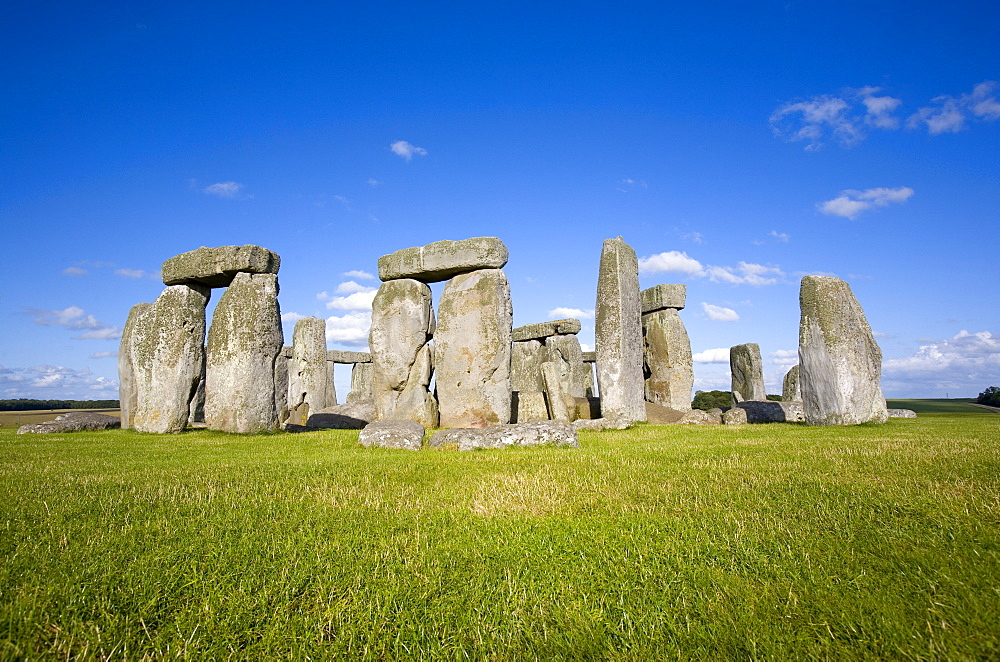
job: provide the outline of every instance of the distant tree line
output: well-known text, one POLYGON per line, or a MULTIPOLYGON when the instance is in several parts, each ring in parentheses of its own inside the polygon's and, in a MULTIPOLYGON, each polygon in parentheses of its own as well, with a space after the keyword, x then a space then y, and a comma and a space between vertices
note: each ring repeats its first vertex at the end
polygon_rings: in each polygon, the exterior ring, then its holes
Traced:
MULTIPOLYGON (((699 409, 707 411, 714 408, 727 409, 732 406, 732 398, 731 391, 723 391, 719 390, 707 391, 702 391, 698 390, 695 394, 692 404, 692 409, 699 409)), ((767 394, 766 399, 772 401, 781 401, 783 396, 775 394, 767 394)))
POLYGON ((976 403, 996 407, 1000 407, 1000 387, 992 386, 981 392, 975 401, 976 403))
POLYGON ((20 398, 0 400, 0 411, 14 411, 56 409, 115 409, 120 407, 119 400, 45 400, 20 398))

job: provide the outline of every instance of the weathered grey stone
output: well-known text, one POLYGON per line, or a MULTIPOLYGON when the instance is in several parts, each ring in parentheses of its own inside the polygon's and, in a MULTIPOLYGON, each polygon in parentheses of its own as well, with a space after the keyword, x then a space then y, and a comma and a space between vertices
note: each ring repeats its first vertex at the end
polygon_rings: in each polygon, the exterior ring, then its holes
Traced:
POLYGON ((541 342, 535 339, 512 343, 511 358, 511 387, 513 391, 540 391, 544 390, 541 373, 541 365, 546 359, 546 353, 541 342))
POLYGON ((512 411, 514 415, 511 420, 515 423, 521 423, 536 420, 548 420, 549 418, 545 395, 543 391, 512 391, 512 411))
POLYGON ((211 287, 228 287, 237 273, 277 274, 280 266, 280 257, 270 250, 254 245, 237 246, 204 247, 175 256, 165 261, 162 266, 162 277, 165 284, 199 283, 211 287))
POLYGON ((275 391, 275 364, 283 345, 278 296, 277 276, 273 274, 255 274, 240 272, 220 298, 208 333, 206 383, 206 424, 211 429, 237 433, 249 433, 274 429, 278 426, 277 397, 275 391))
POLYGON ((285 345, 287 346, 283 346, 279 355, 289 360, 292 356, 293 351, 293 347, 289 345, 285 345))
POLYGON ((782 400, 788 402, 801 401, 801 393, 799 381, 799 365, 797 364, 790 368, 783 378, 782 400))
POLYGON ((587 363, 595 363, 597 360, 595 351, 586 351, 582 353, 582 360, 587 363))
POLYGON ((328 361, 326 365, 327 403, 327 406, 332 406, 338 404, 335 383, 335 363, 328 361))
POLYGON ((676 309, 669 308, 642 315, 645 370, 645 400, 678 410, 685 411, 691 409, 692 389, 694 380, 692 355, 689 337, 676 309))
POLYGON ((685 306, 686 294, 686 284, 662 284, 643 290, 641 294, 642 314, 647 314, 666 309, 682 310, 685 306))
POLYGON ((744 401, 737 404, 731 411, 735 409, 743 409, 746 413, 747 422, 755 424, 762 423, 791 422, 800 422, 804 420, 803 410, 800 402, 768 401, 755 401, 744 401))
POLYGON ((93 412, 70 412, 56 416, 54 420, 38 423, 21 425, 16 434, 39 433, 59 433, 111 429, 121 427, 121 419, 117 417, 93 412))
POLYGON ((581 346, 576 335, 556 335, 545 339, 544 344, 548 361, 558 362, 560 366, 560 377, 564 393, 576 397, 584 397, 586 393, 586 381, 587 373, 593 369, 583 362, 581 346))
POLYGON ((330 402, 329 391, 333 388, 332 379, 328 372, 325 320, 315 317, 305 317, 296 321, 293 334, 292 356, 288 363, 288 395, 287 404, 289 411, 288 423, 304 425, 309 418, 310 413, 322 410, 336 401, 330 402))
POLYGON ((481 428, 461 428, 439 431, 430 438, 430 446, 436 448, 456 448, 461 451, 504 448, 512 446, 544 446, 578 447, 579 443, 575 429, 571 424, 552 421, 534 421, 532 422, 500 425, 481 428))
POLYGON ((203 359, 202 364, 202 373, 198 381, 195 392, 189 405, 189 416, 188 418, 189 424, 198 423, 204 423, 205 387, 205 362, 203 359))
POLYGON ((410 419, 426 427, 436 427, 438 417, 436 401, 429 390, 434 357, 429 343, 435 328, 430 287, 412 278, 386 281, 380 286, 373 303, 371 331, 369 337, 374 375, 372 392, 378 420, 410 419))
POLYGON ((599 398, 591 397, 574 397, 576 415, 573 416, 574 420, 582 419, 589 420, 600 418, 600 402, 599 398))
POLYGON ((360 446, 404 450, 420 451, 425 430, 423 426, 413 420, 378 420, 370 423, 359 433, 359 442, 360 446))
POLYGON ((606 418, 595 418, 593 419, 579 419, 572 422, 571 424, 575 429, 580 430, 600 431, 607 430, 623 430, 630 427, 631 423, 622 419, 606 418))
POLYGON ((559 362, 544 362, 541 366, 550 419, 556 421, 567 422, 571 421, 570 411, 567 407, 563 394, 559 362))
POLYGON ((596 392, 595 385, 596 381, 594 373, 595 369, 595 363, 593 362, 585 361, 583 366, 584 376, 583 385, 584 383, 584 397, 591 398, 596 397, 596 392))
POLYGON ((726 425, 739 425, 749 423, 748 411, 738 406, 729 409, 722 414, 722 422, 726 425))
POLYGON ((887 409, 888 418, 917 418, 917 415, 915 411, 907 409, 887 409))
POLYGON ((205 308, 209 298, 209 287, 194 285, 173 285, 166 287, 149 309, 138 317, 132 332, 131 356, 136 390, 136 399, 130 423, 133 428, 141 432, 164 433, 178 433, 187 426, 191 401, 194 397, 203 371, 205 330, 205 308))
POLYGON ((375 421, 375 409, 373 400, 358 400, 339 405, 330 406, 321 411, 311 414, 305 426, 312 429, 362 429, 371 422, 375 421))
POLYGON ((339 350, 327 350, 327 360, 335 363, 348 364, 370 363, 372 359, 370 352, 362 352, 339 350))
POLYGON ((275 401, 275 409, 279 425, 285 424, 288 420, 289 416, 288 400, 290 380, 289 375, 289 365, 291 354, 291 346, 286 346, 289 351, 287 357, 282 350, 275 359, 274 367, 275 401))
POLYGON ((458 274, 483 269, 500 269, 506 264, 508 257, 507 248, 498 237, 477 237, 458 241, 445 240, 432 243, 425 246, 403 249, 378 258, 378 270, 380 279, 386 281, 397 279, 412 278, 426 283, 444 281, 458 274))
POLYGON ((800 385, 807 425, 849 425, 870 422, 884 423, 888 416, 885 402, 879 384, 881 373, 881 351, 875 340, 863 311, 847 283, 837 278, 822 276, 804 276, 800 288, 800 306, 801 312, 799 342, 800 385))
POLYGON ((351 389, 345 401, 349 404, 359 401, 370 401, 374 404, 373 386, 374 382, 374 365, 368 361, 367 363, 355 363, 352 368, 351 385, 351 389))
POLYGON ((693 409, 686 412, 677 423, 679 424, 702 425, 717 425, 722 423, 722 416, 714 414, 698 409, 693 409))
POLYGON ((645 404, 646 412, 646 421, 651 424, 664 425, 677 423, 684 415, 686 410, 680 410, 659 404, 647 401, 645 404))
POLYGON ((446 285, 439 302, 439 324, 434 338, 437 361, 436 391, 438 396, 441 427, 482 427, 509 422, 511 414, 511 383, 510 379, 512 311, 509 284, 503 271, 498 269, 484 269, 454 276, 446 285))
POLYGON ((512 341, 519 342, 534 339, 542 339, 557 335, 576 334, 581 330, 581 324, 579 319, 569 319, 557 320, 526 325, 514 328, 512 331, 512 341))
POLYGON ((644 400, 643 347, 637 255, 631 247, 619 237, 605 240, 601 255, 596 306, 596 339, 597 377, 603 416, 632 422, 645 420, 644 400))
POLYGON ((122 334, 118 355, 119 393, 121 423, 122 427, 127 429, 132 428, 132 419, 138 397, 133 352, 133 347, 135 340, 135 330, 140 318, 149 311, 153 304, 149 303, 138 303, 131 308, 122 334))
POLYGON ((730 347, 730 362, 732 378, 732 401, 734 406, 740 402, 747 400, 766 400, 766 394, 763 376, 762 362, 759 347, 755 342, 730 347))

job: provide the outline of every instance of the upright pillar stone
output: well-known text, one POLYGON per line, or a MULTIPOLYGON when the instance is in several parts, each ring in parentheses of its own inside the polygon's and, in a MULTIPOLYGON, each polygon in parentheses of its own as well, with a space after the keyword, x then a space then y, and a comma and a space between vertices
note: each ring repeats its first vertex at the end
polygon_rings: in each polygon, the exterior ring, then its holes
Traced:
POLYGON ((806 423, 812 425, 850 425, 871 422, 883 423, 889 417, 879 383, 881 372, 881 351, 875 340, 863 311, 847 283, 837 278, 821 276, 804 276, 800 288, 800 323, 799 346, 800 385, 806 423))
POLYGON ((542 373, 548 407, 549 418, 556 421, 571 422, 570 412, 564 397, 561 372, 563 367, 557 362, 543 362, 542 367, 542 373))
POLYGON ((573 397, 585 397, 585 387, 586 371, 582 357, 582 349, 576 334, 561 334, 546 338, 545 345, 548 354, 547 359, 560 364, 560 370, 563 392, 573 397))
POLYGON ((693 379, 693 362, 690 341, 679 312, 685 306, 686 286, 682 284, 665 284, 644 290, 641 294, 643 309, 642 322, 644 342, 645 380, 645 400, 681 411, 691 410, 693 379))
POLYGON ((132 421, 138 397, 133 352, 133 348, 135 341, 135 330, 141 317, 152 307, 152 303, 138 303, 131 308, 123 331, 118 354, 119 393, 121 426, 125 430, 133 427, 132 421))
POLYGON ((293 334, 292 356, 288 363, 288 395, 289 423, 305 426, 310 413, 315 413, 334 403, 329 402, 329 392, 333 387, 327 359, 325 320, 314 317, 306 317, 296 321, 293 334))
POLYGON ((783 379, 782 400, 786 402, 801 402, 802 399, 799 378, 799 365, 796 364, 786 373, 783 379))
POLYGON ((202 373, 204 358, 205 310, 210 294, 209 288, 201 285, 180 284, 166 287, 154 303, 137 318, 130 334, 132 344, 130 352, 133 366, 136 396, 130 422, 132 427, 140 432, 171 433, 181 432, 187 425, 191 402, 195 396, 202 373))
POLYGON ((502 269, 481 269, 453 276, 446 284, 439 303, 439 323, 435 335, 436 369, 436 387, 442 427, 481 427, 509 423, 511 416, 511 347, 512 313, 509 283, 502 269))
POLYGON ((732 378, 732 402, 734 406, 743 401, 766 401, 766 391, 763 376, 762 361, 758 343, 748 343, 731 347, 730 352, 730 362, 732 378))
POLYGON ((220 298, 208 333, 206 383, 206 423, 209 428, 228 432, 249 433, 275 429, 278 425, 277 399, 275 391, 276 362, 282 350, 283 342, 278 301, 277 274, 240 272, 235 275, 229 287, 220 298))
POLYGON ((347 404, 353 404, 360 401, 369 401, 373 400, 374 366, 371 362, 353 364, 351 380, 351 389, 346 399, 347 404))
POLYGON ((601 254, 596 305, 596 342, 597 376, 602 416, 630 423, 645 420, 642 327, 637 255, 634 250, 619 237, 605 240, 601 254))
POLYGON ((541 365, 545 358, 542 342, 536 338, 522 341, 516 341, 512 343, 511 360, 511 385, 513 391, 522 392, 543 391, 541 372, 541 365))
POLYGON ((428 428, 437 426, 438 415, 436 402, 429 390, 433 361, 432 347, 428 343, 434 334, 435 326, 430 288, 422 282, 408 278, 383 281, 373 301, 372 322, 369 340, 373 370, 372 390, 377 418, 381 420, 403 419, 415 421, 428 428))

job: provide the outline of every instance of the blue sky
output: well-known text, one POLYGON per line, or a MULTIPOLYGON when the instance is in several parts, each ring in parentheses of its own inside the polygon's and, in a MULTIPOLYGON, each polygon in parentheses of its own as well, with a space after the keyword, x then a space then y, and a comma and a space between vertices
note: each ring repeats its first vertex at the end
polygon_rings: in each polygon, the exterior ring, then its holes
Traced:
MULTIPOLYGON (((161 262, 202 245, 260 244, 282 255, 280 300, 288 342, 296 316, 327 317, 330 348, 363 349, 379 255, 442 239, 497 235, 508 245, 515 326, 565 316, 583 317, 582 342, 592 345, 597 269, 603 239, 621 235, 641 256, 641 284, 686 283, 689 306, 682 312, 696 357, 696 389, 728 388, 727 347, 751 341, 761 346, 769 392, 780 392, 780 377, 796 359, 799 279, 813 272, 847 279, 868 316, 884 354, 883 389, 888 397, 970 397, 1000 381, 1000 310, 995 286, 1000 217, 1000 5, 994 2, 710 2, 676 8, 668 3, 212 3, 11 3, 0 10, 0 216, 7 248, 0 266, 0 397, 116 398, 118 335, 131 305, 157 297, 161 262)), ((336 381, 342 398, 350 376, 343 368, 336 381)))

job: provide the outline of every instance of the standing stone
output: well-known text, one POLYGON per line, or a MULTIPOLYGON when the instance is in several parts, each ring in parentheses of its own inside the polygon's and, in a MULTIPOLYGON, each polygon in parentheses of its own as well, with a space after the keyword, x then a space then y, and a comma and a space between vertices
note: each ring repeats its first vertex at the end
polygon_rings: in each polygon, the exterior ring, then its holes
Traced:
POLYGON ((570 411, 565 400, 560 372, 561 365, 557 362, 544 362, 542 366, 542 373, 545 386, 545 392, 548 405, 549 418, 556 421, 567 422, 571 421, 570 411))
POLYGON ((205 310, 210 294, 209 288, 199 285, 172 285, 166 287, 154 303, 136 319, 131 333, 132 344, 130 353, 134 372, 136 398, 131 417, 131 427, 142 432, 167 433, 181 432, 187 425, 191 402, 196 393, 204 362, 205 310))
POLYGON ((634 250, 619 237, 605 240, 600 261, 596 306, 596 342, 597 378, 603 417, 630 422, 645 420, 642 328, 637 256, 634 250))
POLYGON ((132 420, 138 396, 135 375, 135 365, 133 355, 133 348, 135 341, 135 330, 141 317, 149 311, 153 304, 149 303, 138 303, 131 308, 123 331, 118 355, 119 393, 121 427, 125 429, 132 428, 132 420))
POLYGON ((291 347, 284 347, 275 360, 274 369, 275 399, 275 409, 279 425, 283 425, 288 421, 289 415, 288 399, 289 391, 289 365, 291 358, 291 347))
POLYGON ((277 398, 275 392, 275 365, 283 345, 278 299, 278 283, 276 274, 254 274, 243 272, 236 275, 228 289, 223 293, 215 310, 208 335, 206 382, 206 424, 211 429, 239 433, 250 433, 274 429, 278 426, 277 398))
POLYGON ((645 400, 677 410, 684 411, 691 409, 692 389, 694 380, 692 355, 689 337, 677 309, 669 308, 642 315, 645 367, 645 400))
MULTIPOLYGON (((205 362, 203 359, 202 364, 202 370, 195 393, 190 403, 189 410, 189 423, 204 423, 205 389, 205 362)), ((203 347, 203 356, 205 351, 203 347)))
POLYGON ((288 363, 288 396, 289 422, 298 425, 305 425, 310 415, 336 402, 329 402, 328 392, 332 387, 332 380, 328 370, 325 320, 314 317, 306 317, 296 321, 293 334, 292 356, 288 363))
POLYGON ((436 367, 437 371, 436 384, 442 427, 480 427, 508 423, 511 416, 511 381, 510 377, 512 314, 509 282, 501 269, 483 269, 455 276, 446 284, 440 299, 438 328, 435 335, 436 367))
POLYGON ((588 360, 586 355, 591 354, 592 356, 595 352, 584 352, 584 396, 588 398, 592 398, 596 397, 596 392, 595 387, 596 381, 594 373, 595 371, 595 360, 588 360))
POLYGON ((360 401, 369 401, 373 400, 374 367, 371 362, 353 364, 351 380, 351 389, 345 401, 349 404, 353 404, 360 401))
POLYGON ((536 339, 532 339, 512 343, 511 360, 511 387, 513 391, 521 392, 542 391, 543 387, 541 372, 541 364, 545 359, 542 342, 536 339))
POLYGON ((437 405, 429 389, 434 357, 429 342, 434 333, 435 326, 430 287, 412 278, 385 281, 380 287, 373 301, 372 322, 369 340, 374 375, 372 390, 377 418, 383 420, 409 419, 429 428, 437 426, 437 405))
POLYGON ((801 311, 799 341, 800 385, 806 423, 812 425, 849 425, 871 422, 884 423, 887 419, 887 409, 879 384, 881 373, 881 351, 875 340, 863 311, 847 283, 837 278, 821 276, 804 276, 800 288, 800 307, 801 311))
POLYGON ((730 362, 732 378, 732 400, 733 406, 747 400, 761 401, 766 400, 766 392, 764 383, 761 356, 758 344, 754 343, 749 343, 730 347, 730 362))
POLYGON ((802 400, 799 379, 799 365, 797 364, 791 367, 783 379, 782 400, 786 402, 794 402, 802 400))
POLYGON ((585 397, 585 384, 587 368, 583 362, 581 345, 576 335, 570 334, 561 334, 545 338, 545 347, 547 351, 547 360, 559 363, 563 389, 564 393, 574 397, 585 397))
POLYGON ((546 397, 544 391, 514 391, 512 394, 512 422, 517 423, 521 423, 534 420, 549 420, 549 415, 546 403, 546 397))

